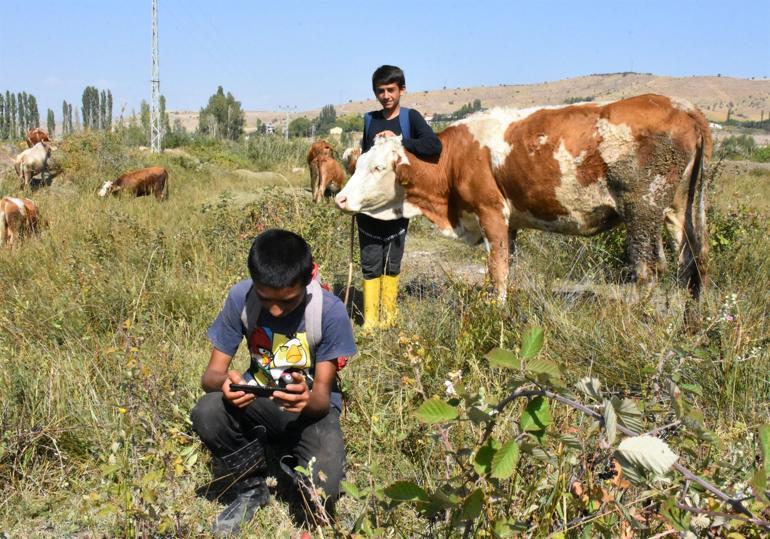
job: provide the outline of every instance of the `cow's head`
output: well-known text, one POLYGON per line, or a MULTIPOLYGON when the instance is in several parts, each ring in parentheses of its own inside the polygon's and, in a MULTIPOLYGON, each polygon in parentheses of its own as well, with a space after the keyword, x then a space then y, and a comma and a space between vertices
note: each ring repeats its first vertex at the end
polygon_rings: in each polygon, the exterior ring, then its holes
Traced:
POLYGON ((391 220, 403 217, 414 217, 420 211, 406 202, 406 191, 397 181, 397 166, 408 165, 409 161, 403 147, 401 137, 377 137, 372 147, 358 159, 354 173, 345 186, 335 197, 335 202, 338 208, 347 213, 366 213, 383 220, 391 220))
POLYGON ((102 186, 98 192, 98 196, 103 197, 107 196, 109 194, 113 191, 112 186, 113 188, 114 181, 106 181, 102 186))

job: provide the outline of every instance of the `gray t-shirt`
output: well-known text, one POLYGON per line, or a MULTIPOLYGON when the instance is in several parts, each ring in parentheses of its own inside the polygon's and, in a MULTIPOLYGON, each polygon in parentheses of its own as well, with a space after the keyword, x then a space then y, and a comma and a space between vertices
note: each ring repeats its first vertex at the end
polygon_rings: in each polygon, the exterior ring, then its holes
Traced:
MULTIPOLYGON (((329 291, 323 290, 322 319, 322 336, 313 355, 308 344, 305 331, 304 304, 284 317, 275 318, 266 310, 262 310, 255 328, 251 335, 246 335, 247 330, 240 317, 253 282, 248 279, 235 284, 230 290, 223 308, 208 330, 207 336, 215 348, 230 356, 235 354, 243 338, 247 339, 252 365, 248 372, 260 383, 267 383, 267 376, 271 375, 275 380, 285 368, 298 369, 313 375, 315 362, 331 361, 343 356, 348 357, 356 353, 351 323, 342 301, 329 291)), ((330 401, 337 409, 341 410, 341 396, 335 382, 330 401)))

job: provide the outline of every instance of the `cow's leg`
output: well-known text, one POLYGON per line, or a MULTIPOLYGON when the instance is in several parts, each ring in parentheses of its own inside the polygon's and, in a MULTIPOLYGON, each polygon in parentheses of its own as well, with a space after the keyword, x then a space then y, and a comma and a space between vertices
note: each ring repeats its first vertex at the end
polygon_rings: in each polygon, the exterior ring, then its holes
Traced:
POLYGON ((479 222, 482 229, 488 250, 488 268, 490 277, 493 283, 499 299, 505 301, 507 294, 507 282, 509 267, 509 235, 507 223, 501 208, 491 208, 480 211, 479 222))
POLYGON ((512 228, 508 228, 508 250, 509 268, 513 266, 514 261, 514 257, 516 249, 516 242, 518 231, 518 229, 512 228))

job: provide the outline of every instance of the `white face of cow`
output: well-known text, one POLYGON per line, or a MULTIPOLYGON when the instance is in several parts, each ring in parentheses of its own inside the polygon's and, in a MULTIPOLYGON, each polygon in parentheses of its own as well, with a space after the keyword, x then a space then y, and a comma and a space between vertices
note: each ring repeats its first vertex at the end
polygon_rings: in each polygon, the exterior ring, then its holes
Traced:
POLYGON ((405 200, 405 190, 396 182, 396 166, 409 163, 401 141, 402 137, 397 137, 378 137, 370 150, 361 155, 357 162, 355 172, 335 198, 335 202, 338 208, 347 213, 365 213, 384 220, 391 220, 403 217, 412 217, 416 214, 405 200))
POLYGON ((106 181, 101 188, 98 193, 98 196, 103 197, 105 197, 109 192, 111 185, 112 187, 113 181, 106 181))

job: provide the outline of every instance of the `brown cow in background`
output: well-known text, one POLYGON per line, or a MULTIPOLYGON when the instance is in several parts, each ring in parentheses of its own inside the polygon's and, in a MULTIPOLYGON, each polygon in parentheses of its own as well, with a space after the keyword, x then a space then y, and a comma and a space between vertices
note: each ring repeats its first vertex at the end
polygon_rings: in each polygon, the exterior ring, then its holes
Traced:
POLYGON ((321 156, 316 158, 311 166, 311 171, 315 168, 317 176, 317 182, 311 185, 313 201, 318 204, 324 196, 333 197, 341 190, 346 181, 346 176, 341 166, 333 157, 327 156, 321 156))
POLYGON ((166 200, 168 197, 168 173, 166 169, 161 167, 150 167, 143 169, 134 171, 121 175, 117 180, 111 181, 106 181, 103 185, 98 194, 101 198, 111 194, 117 194, 123 192, 130 193, 137 197, 153 194, 158 201, 166 200))
POLYGON ((4 197, 0 200, 0 246, 7 245, 12 248, 22 236, 36 234, 38 230, 40 219, 38 207, 32 200, 24 198, 4 197))
POLYGON ((315 201, 315 194, 318 188, 319 182, 319 162, 316 160, 321 157, 334 157, 334 151, 330 143, 322 139, 313 143, 311 146, 307 156, 307 163, 310 171, 311 181, 311 191, 313 194, 313 198, 315 201))
POLYGON ((26 138, 26 142, 29 148, 32 148, 36 144, 40 142, 51 142, 48 133, 40 127, 33 129, 28 131, 26 138))

